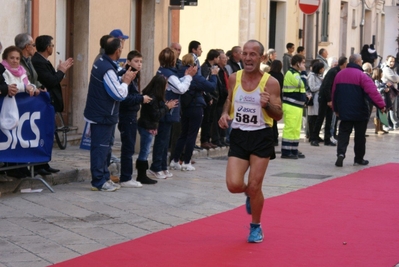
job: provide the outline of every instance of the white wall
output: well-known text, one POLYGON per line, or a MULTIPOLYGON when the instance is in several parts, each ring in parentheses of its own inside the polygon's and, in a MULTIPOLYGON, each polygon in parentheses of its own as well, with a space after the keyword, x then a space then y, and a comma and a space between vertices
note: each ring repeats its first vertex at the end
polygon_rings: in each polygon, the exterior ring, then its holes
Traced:
POLYGON ((209 50, 211 49, 220 48, 226 51, 231 49, 234 45, 239 45, 239 22, 240 18, 239 13, 239 0, 200 0, 197 7, 186 7, 180 11, 180 43, 182 46, 182 56, 188 53, 188 45, 190 41, 195 40, 199 41, 202 45, 203 53, 199 62, 203 63, 209 50))
POLYGON ((24 28, 25 8, 24 1, 8 0, 2 0, 1 5, 2 9, 0 17, 0 41, 4 49, 9 46, 14 45, 14 39, 17 34, 22 33, 26 31, 24 28), (12 16, 3 14, 14 14, 12 16))
POLYGON ((399 27, 398 29, 399 21, 399 7, 393 6, 389 6, 391 7, 385 7, 385 28, 384 45, 384 49, 382 54, 383 58, 384 61, 388 55, 393 55, 395 56, 398 51, 398 46, 396 41, 395 40, 399 34, 399 27))

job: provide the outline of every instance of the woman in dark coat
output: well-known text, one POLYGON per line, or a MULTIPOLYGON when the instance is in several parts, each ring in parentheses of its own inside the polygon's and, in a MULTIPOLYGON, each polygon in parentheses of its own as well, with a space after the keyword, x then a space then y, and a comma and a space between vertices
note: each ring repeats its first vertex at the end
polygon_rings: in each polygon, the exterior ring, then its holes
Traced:
MULTIPOLYGON (((280 98, 282 98, 282 90, 283 86, 284 76, 281 71, 282 69, 282 62, 279 60, 274 60, 271 64, 269 74, 273 77, 279 82, 280 88, 280 98)), ((275 120, 273 120, 273 124, 274 142, 275 146, 278 146, 278 138, 279 134, 278 132, 277 121, 275 120)))
MULTIPOLYGON (((206 80, 203 76, 198 74, 194 75, 188 91, 181 97, 181 124, 182 126, 181 133, 177 141, 175 149, 172 153, 172 159, 170 165, 170 169, 180 169, 184 171, 194 171, 195 169, 191 163, 191 159, 194 148, 197 135, 202 122, 204 109, 207 105, 205 101, 203 92, 211 93, 211 92, 215 91, 217 84, 217 76, 219 71, 219 67, 211 68, 211 72, 209 76, 209 80, 206 80), (184 153, 182 166, 179 163, 179 158, 184 153)), ((178 71, 183 74, 188 68, 194 64, 194 59, 192 54, 187 54, 182 59, 182 68, 178 71)))

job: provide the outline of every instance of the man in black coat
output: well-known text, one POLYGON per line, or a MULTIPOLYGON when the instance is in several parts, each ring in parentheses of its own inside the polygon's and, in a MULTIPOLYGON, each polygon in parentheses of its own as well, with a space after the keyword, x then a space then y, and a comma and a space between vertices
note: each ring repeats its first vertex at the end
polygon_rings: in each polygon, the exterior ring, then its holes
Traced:
MULTIPOLYGON (((33 56, 31 61, 36 71, 38 76, 38 80, 47 90, 50 94, 51 102, 53 105, 56 112, 62 112, 64 108, 62 92, 60 83, 64 77, 66 72, 73 64, 73 58, 68 58, 65 62, 60 61, 56 71, 51 63, 48 59, 53 53, 54 49, 54 43, 52 42, 53 38, 47 35, 37 36, 35 43, 37 52, 33 56)), ((43 169, 47 172, 40 171, 43 173, 42 174, 59 172, 59 170, 51 168, 47 163, 42 165, 34 167, 37 169, 43 169)))
POLYGON ((54 50, 53 38, 47 35, 43 35, 37 37, 35 41, 37 51, 32 58, 32 63, 38 75, 38 79, 41 84, 45 87, 50 94, 51 100, 56 112, 62 112, 64 108, 62 92, 60 83, 64 77, 66 72, 73 64, 73 58, 68 58, 65 62, 60 61, 56 71, 51 63, 47 58, 52 55, 54 50))
POLYGON ((243 69, 243 63, 241 59, 242 55, 242 48, 239 46, 234 46, 231 50, 231 55, 227 62, 226 68, 227 70, 229 75, 238 71, 239 70, 243 69))
MULTIPOLYGON (((340 57, 338 61, 338 66, 333 68, 328 71, 320 87, 319 92, 319 99, 318 97, 319 104, 319 108, 318 115, 313 132, 311 133, 310 140, 318 140, 321 127, 325 117, 326 119, 324 133, 324 141, 325 145, 331 145, 332 142, 330 140, 331 135, 330 133, 332 117, 332 108, 331 95, 334 79, 338 72, 346 67, 347 63, 347 57, 340 57)), ((312 141, 311 145, 318 146, 318 141, 312 141)))

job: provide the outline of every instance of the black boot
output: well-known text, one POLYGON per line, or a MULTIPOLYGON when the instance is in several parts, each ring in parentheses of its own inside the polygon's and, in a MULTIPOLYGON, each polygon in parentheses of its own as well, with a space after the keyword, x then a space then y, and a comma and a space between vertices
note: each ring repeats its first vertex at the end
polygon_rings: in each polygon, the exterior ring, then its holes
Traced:
POLYGON ((148 161, 142 161, 136 160, 136 167, 138 174, 136 181, 143 183, 141 184, 155 184, 158 182, 155 180, 153 180, 148 177, 147 178, 146 171, 148 168, 148 161))

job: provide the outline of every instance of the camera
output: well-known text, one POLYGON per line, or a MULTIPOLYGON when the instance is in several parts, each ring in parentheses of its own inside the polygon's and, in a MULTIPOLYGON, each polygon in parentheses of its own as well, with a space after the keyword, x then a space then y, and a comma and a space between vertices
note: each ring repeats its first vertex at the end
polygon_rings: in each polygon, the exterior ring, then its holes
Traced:
POLYGON ((137 71, 137 68, 136 70, 133 66, 132 68, 129 64, 126 64, 125 67, 126 71, 127 70, 131 67, 131 71, 137 71))

